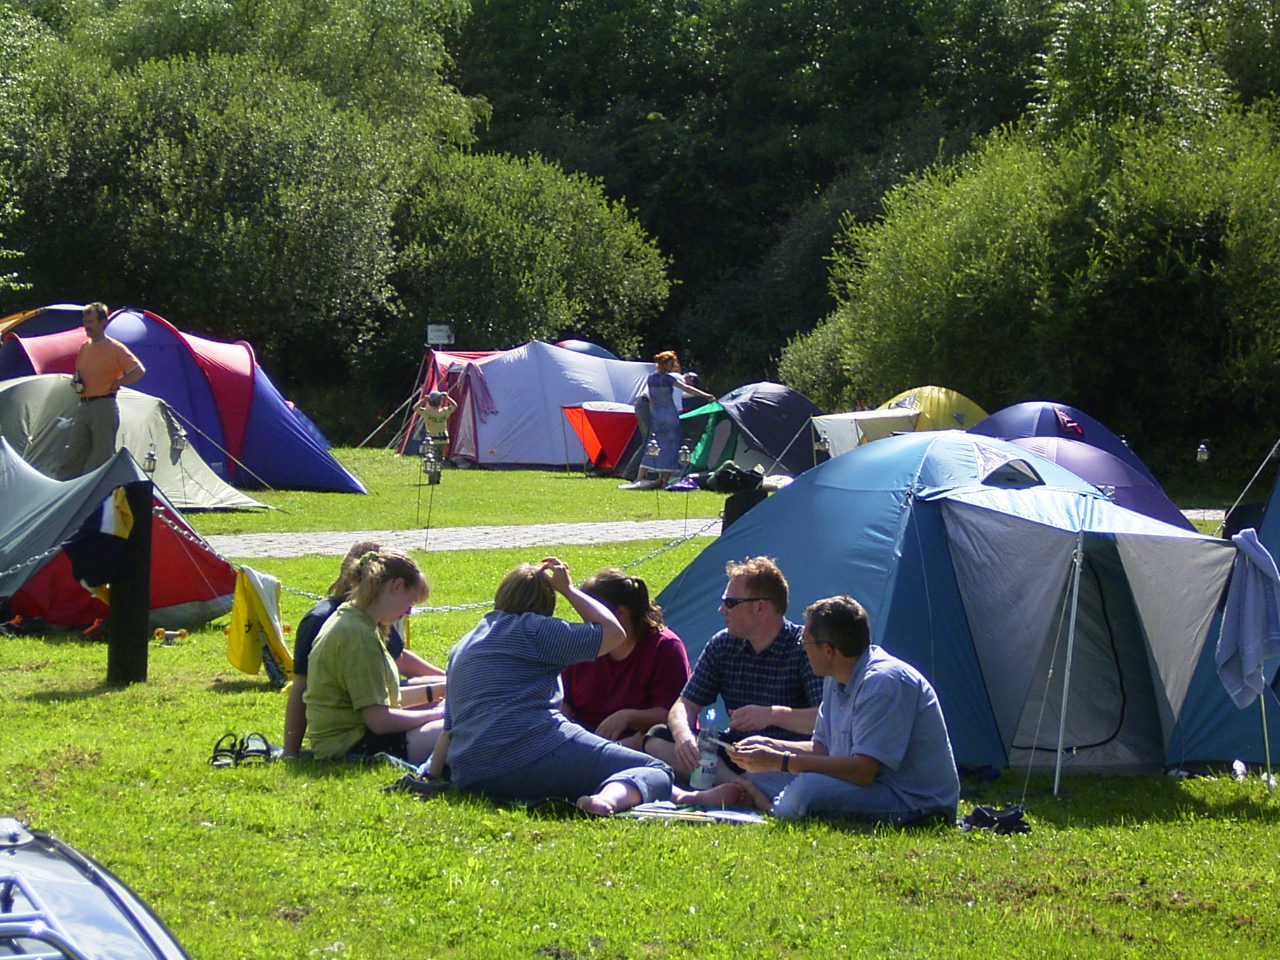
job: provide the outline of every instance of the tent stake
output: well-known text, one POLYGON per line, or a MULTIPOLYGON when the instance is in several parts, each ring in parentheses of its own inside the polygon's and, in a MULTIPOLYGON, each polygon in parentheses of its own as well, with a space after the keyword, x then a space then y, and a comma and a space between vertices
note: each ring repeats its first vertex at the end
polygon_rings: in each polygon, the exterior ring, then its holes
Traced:
POLYGON ((1073 560, 1071 612, 1069 624, 1065 666, 1064 671, 1062 705, 1060 711, 1059 730, 1053 790, 1053 796, 1059 795, 1059 790, 1063 758, 1065 730, 1073 655, 1074 637, 1078 612, 1078 600, 1080 577, 1083 559, 1083 531, 1077 531, 1077 545, 1073 560))

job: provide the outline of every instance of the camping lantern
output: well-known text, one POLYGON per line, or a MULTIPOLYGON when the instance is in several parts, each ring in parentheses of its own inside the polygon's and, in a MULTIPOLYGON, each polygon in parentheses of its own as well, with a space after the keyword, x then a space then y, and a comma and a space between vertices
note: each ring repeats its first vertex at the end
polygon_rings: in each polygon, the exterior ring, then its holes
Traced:
POLYGON ((431 443, 424 444, 423 461, 423 471, 427 476, 427 481, 429 485, 439 484, 441 477, 441 463, 434 456, 434 449, 431 443))
POLYGON ((820 454, 829 453, 830 447, 830 442, 825 434, 818 433, 814 443, 814 448, 815 452, 820 454))
POLYGON ((1207 462, 1210 456, 1207 440, 1200 443, 1196 451, 1196 461, 1199 463, 1207 462))
POLYGON ((648 442, 645 449, 645 457, 648 459, 658 459, 661 453, 661 448, 656 439, 652 437, 648 442))
POLYGON ((683 444, 680 448, 678 455, 678 459, 679 463, 682 468, 686 468, 690 465, 691 455, 690 450, 687 444, 683 444))
POLYGON ((187 448, 187 435, 185 431, 180 430, 178 434, 172 439, 172 448, 176 453, 180 454, 187 448))
POLYGON ((154 443, 151 443, 142 464, 142 469, 149 475, 153 475, 157 467, 157 457, 154 443))

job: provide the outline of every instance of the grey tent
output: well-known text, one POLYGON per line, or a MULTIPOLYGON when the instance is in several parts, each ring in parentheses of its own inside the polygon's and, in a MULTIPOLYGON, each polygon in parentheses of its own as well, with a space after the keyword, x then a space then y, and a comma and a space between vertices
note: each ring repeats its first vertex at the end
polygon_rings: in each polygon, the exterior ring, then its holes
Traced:
MULTIPOLYGON (((265 506, 221 480, 186 440, 185 433, 167 402, 125 387, 118 396, 121 423, 117 445, 128 449, 140 464, 154 451, 156 468, 150 479, 179 510, 255 509, 265 506)), ((0 433, 23 459, 50 477, 56 475, 70 422, 78 400, 70 385, 70 376, 63 373, 14 378, 0 383, 0 433)))
POLYGON ((129 456, 118 454, 113 460, 85 476, 61 483, 52 480, 22 461, 4 438, 0 437, 0 490, 4 495, 5 511, 0 520, 0 597, 9 597, 73 537, 87 518, 100 509, 103 501, 114 489, 146 478, 129 456))

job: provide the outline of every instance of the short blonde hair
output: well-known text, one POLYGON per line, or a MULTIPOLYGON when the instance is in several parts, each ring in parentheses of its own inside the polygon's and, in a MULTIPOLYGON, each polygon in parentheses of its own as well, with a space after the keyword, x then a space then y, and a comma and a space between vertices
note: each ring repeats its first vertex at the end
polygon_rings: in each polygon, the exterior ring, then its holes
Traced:
POLYGON ((516 614, 530 612, 550 617, 555 611, 556 595, 548 573, 541 564, 522 563, 507 574, 497 588, 494 605, 497 611, 516 614))
POLYGON ((81 314, 93 314, 102 319, 106 319, 109 314, 109 309, 104 302, 96 301, 85 305, 81 314))
POLYGON ((768 600, 780 614, 785 615, 789 600, 789 584, 773 557, 756 556, 740 562, 730 560, 725 567, 727 576, 731 579, 740 576, 745 577, 749 594, 754 597, 768 600))

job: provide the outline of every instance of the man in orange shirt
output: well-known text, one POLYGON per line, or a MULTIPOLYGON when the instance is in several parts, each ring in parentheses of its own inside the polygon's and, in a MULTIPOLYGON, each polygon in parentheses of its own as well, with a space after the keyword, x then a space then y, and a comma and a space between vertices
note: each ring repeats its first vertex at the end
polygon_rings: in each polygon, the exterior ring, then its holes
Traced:
POLYGON ((136 383, 145 373, 145 367, 125 345, 105 334, 109 310, 104 303, 94 301, 83 309, 83 325, 88 339, 79 349, 73 386, 80 395, 59 474, 60 479, 69 479, 86 473, 108 461, 115 452, 119 418, 116 395, 120 387, 136 383))

